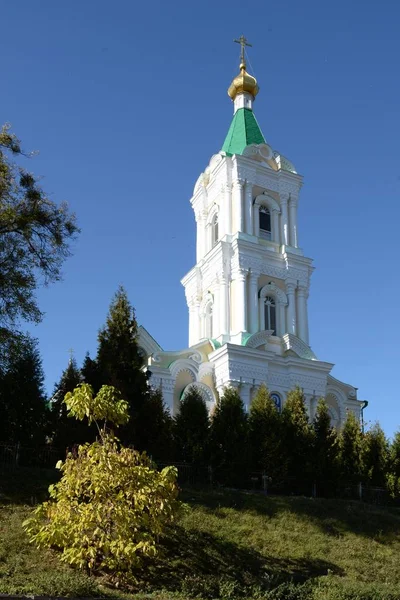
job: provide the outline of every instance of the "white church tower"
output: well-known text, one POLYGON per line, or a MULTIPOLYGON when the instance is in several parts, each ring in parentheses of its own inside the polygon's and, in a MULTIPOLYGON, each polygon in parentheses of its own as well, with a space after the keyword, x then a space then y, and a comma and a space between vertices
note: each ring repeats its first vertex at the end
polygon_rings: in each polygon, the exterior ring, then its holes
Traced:
POLYGON ((144 328, 140 328, 140 344, 147 356, 152 385, 160 388, 172 414, 177 414, 182 397, 193 387, 197 388, 212 409, 218 395, 229 385, 237 388, 246 407, 250 405, 252 397, 262 382, 267 385, 280 411, 288 391, 297 385, 304 389, 311 418, 319 397, 325 396, 333 422, 338 428, 342 425, 348 409, 359 415, 364 402, 357 400, 356 388, 338 381, 330 375, 333 364, 318 360, 310 347, 307 302, 313 268, 311 259, 305 256, 299 244, 297 217, 302 179, 291 162, 272 148, 266 141, 253 112, 253 105, 259 90, 256 79, 247 73, 244 52, 246 41, 243 35, 239 41, 242 45, 240 72, 229 87, 228 93, 233 102, 234 115, 222 149, 212 157, 207 167, 197 180, 191 201, 197 225, 196 264, 183 279, 189 314, 189 349, 178 352, 164 352, 144 328))

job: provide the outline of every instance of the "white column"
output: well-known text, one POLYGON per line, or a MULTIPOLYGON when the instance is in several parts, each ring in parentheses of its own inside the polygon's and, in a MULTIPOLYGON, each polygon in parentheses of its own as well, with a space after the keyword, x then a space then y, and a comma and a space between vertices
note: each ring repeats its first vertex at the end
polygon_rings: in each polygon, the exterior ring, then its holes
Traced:
POLYGON ((254 204, 253 207, 253 227, 254 235, 259 238, 259 210, 260 206, 258 204, 254 204))
POLYGON ((199 262, 204 256, 206 252, 205 245, 205 217, 202 210, 195 215, 196 219, 197 227, 196 250, 196 261, 199 262))
POLYGON ((251 395, 250 397, 252 385, 251 383, 241 383, 238 390, 245 409, 247 413, 248 413, 250 409, 251 399, 251 395))
POLYGON ((250 182, 246 182, 245 189, 245 199, 244 203, 245 215, 245 232, 250 235, 253 235, 253 213, 252 190, 252 185, 250 182))
POLYGON ((219 289, 220 303, 219 307, 220 331, 221 335, 228 335, 229 333, 229 284, 227 279, 223 274, 220 278, 219 289))
POLYGON ((272 213, 272 241, 277 242, 275 243, 280 243, 279 221, 279 211, 273 208, 272 213))
POLYGON ((290 241, 290 245, 293 247, 298 247, 297 232, 297 200, 290 196, 289 203, 290 228, 290 233, 289 237, 290 241))
POLYGON ((279 313, 279 318, 277 324, 277 335, 279 336, 283 336, 286 332, 285 310, 286 306, 284 304, 280 303, 279 303, 278 307, 279 313))
POLYGON ((244 180, 238 179, 233 182, 233 192, 232 199, 233 211, 235 215, 235 230, 239 232, 244 231, 244 221, 243 198, 243 194, 244 180))
POLYGON ((221 204, 223 209, 219 214, 221 222, 221 226, 220 238, 227 234, 230 234, 232 225, 231 218, 232 213, 231 210, 231 194, 232 196, 231 187, 229 184, 225 184, 222 188, 222 193, 224 197, 223 201, 221 204))
POLYGON ((289 245, 288 218, 288 196, 281 196, 280 202, 281 204, 281 244, 285 245, 289 245))
POLYGON ((236 315, 236 332, 246 332, 246 322, 247 304, 246 281, 246 270, 240 269, 235 273, 235 277, 236 283, 235 282, 236 294, 235 303, 236 315))
POLYGON ((259 309, 258 286, 258 282, 259 274, 255 272, 251 271, 249 279, 249 333, 253 334, 254 333, 258 332, 260 328, 259 323, 259 309))
POLYGON ((197 300, 189 304, 189 347, 197 343, 201 337, 200 332, 200 304, 197 300))
POLYGON ((286 292, 288 297, 287 318, 287 332, 296 335, 297 328, 296 325, 296 316, 295 293, 296 283, 290 280, 286 280, 286 292))
POLYGON ((302 340, 308 344, 307 309, 307 290, 306 286, 299 286, 297 289, 297 311, 298 319, 297 323, 298 335, 302 340))

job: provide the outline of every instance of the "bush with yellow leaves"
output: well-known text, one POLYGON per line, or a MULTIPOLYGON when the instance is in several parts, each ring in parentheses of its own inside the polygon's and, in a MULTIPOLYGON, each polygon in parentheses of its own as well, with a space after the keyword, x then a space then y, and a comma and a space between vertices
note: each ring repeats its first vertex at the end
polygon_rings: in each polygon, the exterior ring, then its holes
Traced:
POLYGON ((51 547, 61 551, 61 559, 69 564, 92 571, 103 571, 111 574, 115 581, 132 576, 132 569, 141 565, 143 557, 156 556, 158 536, 163 533, 166 526, 175 520, 180 511, 181 504, 178 500, 177 472, 175 467, 168 467, 159 472, 146 454, 121 446, 112 432, 108 432, 106 424, 110 421, 117 425, 127 423, 128 417, 127 404, 111 386, 103 386, 95 398, 89 385, 83 384, 67 395, 64 400, 71 415, 81 419, 85 417, 95 422, 99 430, 99 438, 96 442, 79 446, 76 455, 69 454, 65 461, 57 464, 62 474, 61 481, 49 487, 50 499, 36 508, 33 515, 24 522, 24 527, 32 542, 39 547, 51 547), (104 422, 103 428, 98 425, 100 421, 104 422))

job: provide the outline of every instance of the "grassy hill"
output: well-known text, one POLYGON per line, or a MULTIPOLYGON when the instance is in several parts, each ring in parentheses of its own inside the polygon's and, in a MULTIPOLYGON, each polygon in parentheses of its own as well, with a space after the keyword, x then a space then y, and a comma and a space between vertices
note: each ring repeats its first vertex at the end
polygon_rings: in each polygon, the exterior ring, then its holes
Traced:
MULTIPOLYGON (((178 526, 162 540, 161 555, 157 560, 151 561, 137 574, 139 585, 129 594, 118 592, 119 597, 153 598, 163 600, 175 598, 261 598, 279 600, 400 600, 400 513, 395 510, 384 510, 356 502, 302 498, 270 497, 236 492, 191 490, 183 493, 182 498, 190 507, 178 526)), ((0 478, 0 593, 90 596, 116 596, 116 592, 110 591, 101 577, 93 578, 62 565, 54 552, 38 551, 28 544, 20 525, 31 509, 29 505, 43 498, 48 481, 31 471, 0 478)))

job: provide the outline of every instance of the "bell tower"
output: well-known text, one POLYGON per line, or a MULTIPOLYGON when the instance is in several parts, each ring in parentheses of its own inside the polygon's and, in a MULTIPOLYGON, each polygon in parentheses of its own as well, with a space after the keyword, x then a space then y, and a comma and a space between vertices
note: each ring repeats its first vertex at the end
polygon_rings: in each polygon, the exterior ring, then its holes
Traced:
POLYGON ((214 339, 219 345, 228 342, 243 345, 251 335, 268 331, 269 342, 274 343, 288 334, 299 337, 307 346, 309 342, 307 308, 310 277, 312 272, 311 259, 305 257, 298 243, 297 210, 302 180, 292 163, 268 144, 253 113, 253 105, 259 90, 256 79, 247 72, 244 49, 249 42, 241 35, 241 57, 238 75, 233 80, 227 92, 234 105, 233 118, 220 152, 213 156, 208 166, 197 181, 191 201, 197 224, 196 265, 182 281, 185 288, 189 311, 189 346, 194 345, 205 339, 214 339))
POLYGON ((297 216, 302 179, 291 162, 269 144, 256 119, 253 108, 259 89, 256 79, 246 71, 245 47, 250 45, 242 35, 237 41, 241 46, 239 72, 229 87, 228 94, 233 104, 233 117, 220 151, 215 154, 196 182, 191 200, 196 222, 196 264, 182 280, 189 312, 189 347, 179 351, 162 351, 147 332, 142 331, 143 347, 148 346, 148 363, 152 385, 159 388, 173 415, 179 412, 181 400, 188 391, 195 388, 212 411, 219 394, 228 386, 237 388, 246 408, 260 384, 267 384, 278 409, 283 406, 288 391, 298 384, 303 389, 310 416, 314 414, 318 398, 322 396, 326 398, 333 423, 338 427, 342 426, 348 409, 359 415, 363 403, 357 399, 357 390, 353 386, 339 381, 330 375, 333 364, 319 360, 310 347, 307 302, 313 268, 311 259, 306 257, 299 243, 297 216))

